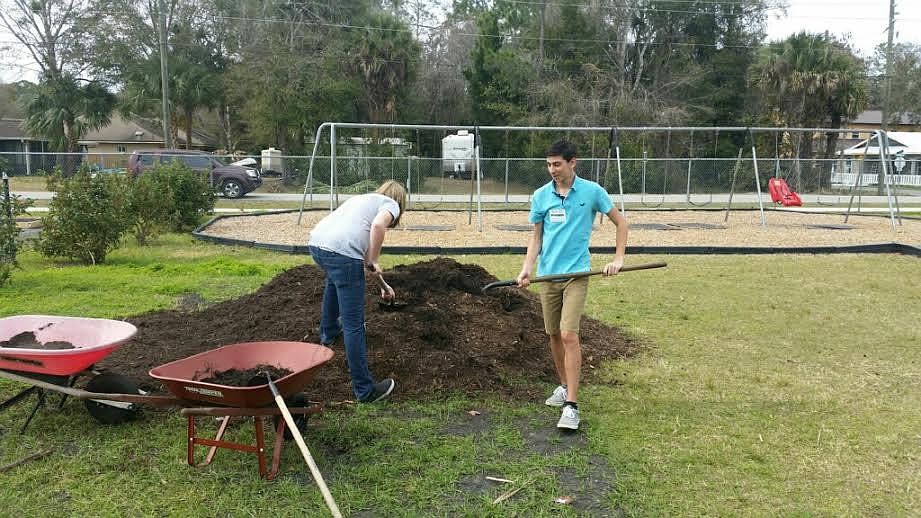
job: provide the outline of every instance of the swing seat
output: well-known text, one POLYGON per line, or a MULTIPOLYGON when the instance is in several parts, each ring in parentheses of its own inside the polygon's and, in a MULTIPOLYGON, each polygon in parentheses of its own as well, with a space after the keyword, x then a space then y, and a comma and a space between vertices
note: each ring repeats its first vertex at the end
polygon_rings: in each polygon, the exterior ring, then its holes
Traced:
POLYGON ((799 196, 793 191, 789 187, 785 180, 780 178, 771 178, 768 183, 768 189, 771 196, 772 202, 780 204, 784 206, 802 206, 802 202, 799 196))

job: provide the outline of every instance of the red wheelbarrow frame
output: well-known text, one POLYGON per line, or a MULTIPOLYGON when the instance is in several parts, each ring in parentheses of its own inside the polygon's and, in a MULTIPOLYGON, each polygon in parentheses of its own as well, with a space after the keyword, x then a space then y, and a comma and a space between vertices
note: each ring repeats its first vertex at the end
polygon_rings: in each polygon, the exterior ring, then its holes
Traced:
MULTIPOLYGON (((276 406, 262 407, 275 403, 267 384, 248 387, 236 387, 206 383, 187 375, 187 367, 202 373, 230 368, 249 369, 257 366, 256 360, 291 370, 291 374, 274 381, 282 395, 288 397, 303 389, 313 376, 316 369, 331 359, 334 353, 328 348, 315 344, 276 341, 232 344, 153 368, 149 374, 162 382, 173 395, 168 396, 93 392, 72 387, 72 382, 80 376, 98 373, 85 364, 90 349, 102 349, 94 343, 71 351, 71 355, 57 351, 51 355, 55 362, 67 366, 63 371, 50 371, 47 364, 10 358, 14 365, 34 367, 29 371, 16 370, 5 364, 0 371, 0 377, 31 385, 26 391, 6 402, 5 406, 13 404, 32 392, 39 391, 39 404, 29 418, 29 422, 44 400, 42 390, 49 390, 82 400, 94 400, 104 404, 114 402, 147 405, 157 407, 179 407, 188 421, 188 463, 192 466, 209 465, 218 447, 257 454, 260 476, 269 480, 274 479, 278 471, 286 424, 282 418, 278 421, 271 471, 266 467, 263 419, 282 414, 276 406), (257 444, 253 445, 222 440, 231 417, 253 417, 257 444), (203 415, 224 417, 214 440, 196 436, 196 418, 203 415), (193 455, 197 445, 211 446, 204 462, 197 463, 193 455), (229 405, 222 407, 200 407, 203 402, 229 405), (67 379, 67 385, 51 382, 57 380, 63 382, 67 379), (79 368, 72 360, 79 358, 79 368)), ((321 405, 315 404, 307 407, 288 409, 294 415, 310 415, 322 411, 321 405)), ((42 321, 52 318, 66 318, 79 324, 94 320, 75 317, 38 317, 42 321)), ((114 349, 108 342, 103 357, 114 349)), ((18 356, 31 351, 12 351, 18 356)))
MULTIPOLYGON (((228 449, 256 454, 258 460, 260 476, 269 480, 274 479, 278 472, 286 425, 284 419, 278 419, 271 471, 266 467, 263 421, 266 417, 280 415, 280 410, 274 406, 263 409, 264 405, 275 404, 267 383, 244 387, 235 387, 200 381, 215 372, 231 369, 251 370, 266 362, 292 372, 274 381, 281 395, 287 397, 302 389, 313 377, 315 371, 333 357, 333 351, 321 345, 286 341, 268 341, 231 344, 204 352, 151 369, 150 376, 159 381, 176 397, 226 405, 237 408, 219 407, 185 408, 180 413, 187 417, 188 434, 187 457, 189 465, 198 467, 210 464, 218 448, 228 449), (222 440, 232 417, 253 417, 256 445, 222 440), (196 418, 201 416, 217 416, 223 418, 214 440, 196 436, 196 418), (198 445, 211 447, 203 462, 195 461, 195 450, 198 445)), ((308 415, 320 412, 322 408, 317 404, 307 407, 289 409, 293 415, 308 415)))

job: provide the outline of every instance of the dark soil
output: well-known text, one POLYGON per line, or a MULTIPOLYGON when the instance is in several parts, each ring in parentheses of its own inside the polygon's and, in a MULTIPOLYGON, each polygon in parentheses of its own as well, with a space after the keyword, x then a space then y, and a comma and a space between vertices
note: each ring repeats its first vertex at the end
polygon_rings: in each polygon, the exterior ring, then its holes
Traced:
MULTIPOLYGON (((543 327, 539 299, 532 293, 514 288, 499 288, 484 296, 480 291, 485 284, 498 280, 479 265, 461 264, 445 257, 425 262, 398 266, 384 274, 400 301, 409 305, 400 311, 388 311, 378 307, 379 288, 369 279, 366 300, 366 319, 369 366, 376 379, 391 377, 397 381, 395 398, 429 397, 451 391, 489 393, 520 399, 544 398, 557 381, 543 327)), ((145 389, 160 389, 146 373, 153 367, 227 344, 251 341, 280 340, 319 342, 318 330, 325 275, 319 267, 304 265, 284 271, 254 293, 195 311, 157 311, 126 319, 138 327, 137 335, 98 364, 102 368, 138 379, 145 389)), ((639 345, 614 328, 587 317, 582 318, 583 372, 590 382, 593 369, 605 360, 623 358, 635 351, 639 345)), ((307 390, 309 398, 322 401, 352 399, 349 376, 341 341, 332 346, 337 355, 319 370, 307 390)))
POLYGON ((291 374, 290 370, 265 364, 260 364, 253 368, 244 370, 232 369, 214 372, 212 376, 198 380, 202 382, 235 387, 248 387, 268 384, 265 375, 266 371, 270 374, 273 381, 291 374))
POLYGON ((51 341, 42 343, 37 340, 35 334, 29 330, 18 334, 12 337, 7 341, 0 341, 0 347, 9 348, 22 348, 35 349, 54 350, 75 349, 74 345, 65 341, 51 341))

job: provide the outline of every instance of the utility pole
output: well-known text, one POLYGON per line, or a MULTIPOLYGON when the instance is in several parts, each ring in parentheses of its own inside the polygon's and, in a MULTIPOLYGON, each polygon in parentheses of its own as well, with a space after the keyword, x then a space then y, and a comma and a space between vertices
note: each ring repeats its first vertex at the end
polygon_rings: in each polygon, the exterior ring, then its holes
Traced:
MULTIPOLYGON (((888 32, 888 37, 886 51, 886 65, 884 89, 885 93, 881 113, 881 128, 884 132, 888 130, 889 109, 891 93, 892 49, 894 36, 895 16, 895 0, 890 0, 890 6, 888 32)), ((878 174, 878 195, 884 195, 885 169, 881 163, 878 174)), ((879 143, 880 151, 880 159, 883 156, 882 143, 879 143)))
POLYGON ((162 109, 162 128, 164 136, 164 148, 173 148, 171 134, 170 112, 168 105, 169 94, 168 89, 167 44, 166 38, 167 36, 166 25, 166 0, 158 0, 159 16, 159 41, 160 57, 161 85, 162 97, 161 101, 162 109))

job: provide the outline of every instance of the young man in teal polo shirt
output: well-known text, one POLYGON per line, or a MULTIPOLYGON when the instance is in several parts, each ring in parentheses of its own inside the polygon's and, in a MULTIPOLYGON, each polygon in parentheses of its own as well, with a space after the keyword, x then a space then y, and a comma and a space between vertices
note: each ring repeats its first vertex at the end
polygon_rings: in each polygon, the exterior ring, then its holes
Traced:
MULTIPOLYGON (((603 267, 604 276, 617 274, 623 266, 629 224, 612 202, 607 192, 597 183, 580 178, 575 174, 576 160, 576 147, 568 141, 560 140, 553 143, 547 151, 547 168, 552 181, 533 192, 529 220, 534 226, 521 272, 517 278, 518 286, 523 287, 529 286, 534 262, 539 259, 538 274, 544 275, 585 272, 590 270, 589 244, 595 213, 606 214, 616 227, 616 249, 614 259, 603 267)), ((540 293, 545 329, 549 337, 552 358, 561 383, 544 403, 550 406, 563 407, 557 428, 577 430, 581 421, 577 400, 581 367, 581 348, 579 336, 579 326, 585 303, 589 277, 544 283, 540 293)))

